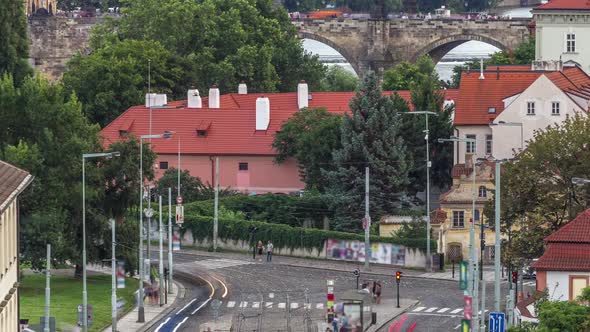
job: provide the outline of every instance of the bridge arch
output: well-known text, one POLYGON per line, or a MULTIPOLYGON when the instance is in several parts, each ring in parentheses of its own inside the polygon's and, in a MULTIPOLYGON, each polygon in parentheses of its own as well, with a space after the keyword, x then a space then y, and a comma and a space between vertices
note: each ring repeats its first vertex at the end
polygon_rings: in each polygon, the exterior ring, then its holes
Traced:
POLYGON ((478 41, 486 43, 496 47, 502 50, 507 50, 508 48, 504 43, 489 37, 480 35, 470 34, 459 34, 457 35, 452 35, 438 40, 429 44, 421 49, 412 56, 411 61, 414 62, 422 55, 429 54, 435 63, 439 62, 444 55, 454 48, 468 41, 478 41))
POLYGON ((352 67, 359 78, 361 73, 358 62, 355 59, 349 52, 331 40, 320 35, 308 32, 300 31, 298 35, 300 39, 309 39, 317 41, 326 45, 332 48, 342 55, 346 60, 352 67))

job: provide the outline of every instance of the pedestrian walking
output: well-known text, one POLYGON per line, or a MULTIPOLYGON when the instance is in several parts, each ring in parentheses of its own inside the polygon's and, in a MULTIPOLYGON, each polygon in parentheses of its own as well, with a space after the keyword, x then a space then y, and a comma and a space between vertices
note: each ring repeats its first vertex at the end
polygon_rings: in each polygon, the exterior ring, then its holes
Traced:
MULTIPOLYGON (((257 249, 259 257, 262 256, 263 252, 263 243, 260 239, 257 244, 257 249)), ((259 261, 261 261, 261 258, 259 258, 259 261)))
POLYGON ((339 320, 338 319, 337 314, 335 314, 332 322, 333 331, 338 332, 338 324, 339 320))
POLYGON ((381 284, 378 282, 376 282, 375 293, 375 298, 376 304, 380 304, 382 288, 381 284))
POLYGON ((272 260, 273 249, 274 247, 271 241, 269 240, 266 247, 267 253, 267 262, 271 262, 272 260))
POLYGON ((347 332, 348 324, 348 316, 347 318, 346 313, 343 313, 340 321, 341 325, 340 332, 347 332))

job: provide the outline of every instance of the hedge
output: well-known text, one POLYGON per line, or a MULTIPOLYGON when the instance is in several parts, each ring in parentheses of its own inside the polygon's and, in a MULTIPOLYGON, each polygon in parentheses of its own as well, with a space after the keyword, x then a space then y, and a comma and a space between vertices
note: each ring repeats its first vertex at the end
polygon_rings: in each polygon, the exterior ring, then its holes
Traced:
MULTIPOLYGON (((273 224, 264 222, 247 220, 234 220, 220 219, 218 223, 218 235, 220 239, 238 241, 242 240, 250 241, 251 228, 257 227, 256 240, 269 240, 273 241, 274 246, 278 248, 287 248, 292 250, 300 248, 307 249, 310 253, 314 248, 321 252, 324 248, 324 244, 327 239, 342 240, 353 240, 364 241, 364 235, 353 233, 340 232, 309 228, 293 227, 288 225, 278 224, 273 224)), ((209 216, 185 213, 183 227, 180 229, 183 236, 187 230, 191 230, 194 241, 212 240, 213 228, 213 218, 209 216)), ((426 244, 424 239, 396 239, 388 237, 371 236, 371 242, 391 243, 414 248, 425 249, 426 244)), ((436 241, 431 241, 431 248, 436 251, 436 241)))

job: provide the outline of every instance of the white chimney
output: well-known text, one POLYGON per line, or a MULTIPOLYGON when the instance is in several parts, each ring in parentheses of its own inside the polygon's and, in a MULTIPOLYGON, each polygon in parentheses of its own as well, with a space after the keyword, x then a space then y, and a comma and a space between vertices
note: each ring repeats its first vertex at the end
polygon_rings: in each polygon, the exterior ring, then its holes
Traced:
POLYGON ((270 101, 268 97, 259 97, 256 101, 256 130, 267 130, 269 125, 270 119, 270 101))
POLYGON ((220 95, 219 88, 215 85, 213 85, 209 90, 209 95, 208 102, 209 108, 220 108, 220 95))
POLYGON ((164 94, 149 93, 145 95, 145 106, 148 107, 161 107, 166 105, 167 103, 167 96, 168 95, 164 94))
POLYGON ((202 108, 202 101, 198 90, 193 87, 190 87, 192 88, 188 90, 187 97, 187 107, 190 108, 202 108))
POLYGON ((480 80, 484 80, 485 79, 483 65, 483 59, 480 59, 480 74, 479 78, 480 80))
POLYGON ((299 82, 297 89, 297 98, 299 110, 300 109, 308 107, 308 100, 309 96, 308 91, 308 86, 306 82, 302 80, 302 81, 299 82))
POLYGON ((238 94, 242 95, 246 95, 247 93, 247 86, 245 82, 243 81, 242 80, 239 84, 238 89, 238 94))

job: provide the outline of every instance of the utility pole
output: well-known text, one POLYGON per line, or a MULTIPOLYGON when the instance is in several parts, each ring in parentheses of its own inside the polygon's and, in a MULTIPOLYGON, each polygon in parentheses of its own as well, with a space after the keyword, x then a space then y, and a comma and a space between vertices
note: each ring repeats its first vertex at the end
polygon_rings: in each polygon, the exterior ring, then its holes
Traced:
POLYGON ((481 319, 480 332, 485 332, 485 326, 486 328, 485 319, 485 298, 486 288, 486 284, 485 280, 481 280, 481 286, 482 288, 481 293, 482 291, 481 298, 481 319))
POLYGON ((143 300, 144 298, 143 284, 144 280, 144 261, 143 254, 144 234, 143 217, 144 213, 143 208, 143 184, 143 137, 140 136, 140 167, 139 165, 140 173, 140 207, 139 212, 140 216, 139 221, 139 266, 138 270, 139 274, 138 305, 138 317, 137 322, 141 323, 145 322, 145 316, 143 300))
MULTIPOLYGON (((151 229, 152 215, 148 216, 147 239, 147 254, 148 268, 147 275, 150 276, 151 274, 151 229)), ((149 183, 148 186, 148 209, 151 209, 151 189, 149 183)))
POLYGON ((214 214, 213 237, 213 245, 214 251, 217 251, 218 233, 218 209, 219 187, 219 157, 215 157, 215 183, 214 206, 214 214))
POLYGON ((181 152, 180 141, 180 136, 179 134, 178 141, 178 159, 177 180, 178 181, 177 186, 177 196, 180 197, 180 193, 181 179, 180 181, 181 173, 181 157, 180 150, 181 152))
POLYGON ((112 272, 112 294, 111 298, 112 314, 112 331, 115 332, 117 331, 117 297, 116 293, 117 283, 117 275, 116 253, 115 249, 116 243, 115 219, 113 218, 111 219, 112 241, 112 256, 111 260, 112 272))
POLYGON ((44 328, 43 332, 50 332, 50 285, 51 253, 51 244, 47 244, 47 248, 46 271, 46 277, 45 300, 45 317, 44 328))
POLYGON ((501 247, 500 238, 501 234, 500 217, 501 209, 500 211, 501 204, 500 199, 501 201, 501 163, 496 160, 495 167, 495 234, 495 238, 494 263, 495 267, 494 276, 495 277, 494 284, 494 308, 496 312, 500 312, 500 272, 501 264, 500 260, 501 256, 501 247))
POLYGON ((369 169, 368 165, 365 169, 365 221, 366 219, 365 226, 365 261, 364 265, 366 269, 369 269, 369 263, 371 255, 370 240, 370 233, 371 221, 369 213, 369 169))
POLYGON ((474 221, 475 213, 476 189, 476 175, 475 154, 472 154, 471 158, 472 162, 472 215, 470 229, 470 248, 471 258, 472 276, 471 280, 472 284, 472 290, 473 316, 474 320, 472 323, 472 327, 474 330, 477 328, 479 320, 478 299, 478 295, 479 289, 477 279, 478 271, 478 267, 477 252, 475 249, 475 219, 474 221))
POLYGON ((168 278, 168 293, 173 295, 173 289, 172 285, 173 279, 173 261, 172 238, 172 221, 171 202, 172 188, 169 188, 168 193, 169 200, 168 229, 168 271, 169 269, 168 278))
POLYGON ((432 271, 431 243, 430 235, 431 231, 430 200, 430 173, 431 163, 429 157, 429 122, 428 120, 429 112, 425 112, 426 127, 425 128, 426 153, 427 175, 426 179, 427 181, 426 191, 427 209, 426 213, 427 225, 426 233, 427 235, 427 267, 428 271, 432 271))
POLYGON ((164 306, 164 296, 165 292, 164 281, 164 276, 163 253, 163 235, 162 212, 162 197, 163 196, 159 195, 159 282, 160 306, 164 306))

